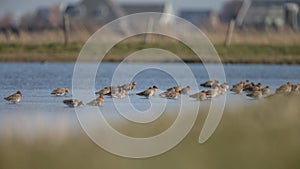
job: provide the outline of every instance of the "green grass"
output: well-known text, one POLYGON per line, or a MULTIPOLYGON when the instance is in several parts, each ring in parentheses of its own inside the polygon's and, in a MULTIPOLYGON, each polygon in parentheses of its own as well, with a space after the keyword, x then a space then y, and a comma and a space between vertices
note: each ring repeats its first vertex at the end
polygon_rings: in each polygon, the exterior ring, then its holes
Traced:
POLYGON ((298 45, 264 45, 242 44, 236 44, 229 47, 225 47, 224 45, 215 45, 215 47, 221 57, 223 62, 228 63, 254 63, 277 64, 300 64, 300 46, 298 45))
MULTIPOLYGON (((282 64, 300 64, 300 45, 264 45, 242 44, 234 44, 229 47, 226 47, 222 44, 215 44, 215 47, 223 63, 259 63, 282 64)), ((9 43, 0 43, 0 62, 35 62, 45 61, 50 62, 75 62, 83 44, 84 43, 75 43, 75 42, 65 46, 61 43, 31 44, 9 43)), ((121 42, 113 47, 107 54, 103 61, 121 61, 127 56, 136 51, 149 48, 158 48, 167 50, 177 55, 185 61, 188 62, 200 62, 199 58, 186 46, 180 43, 172 42, 153 43, 133 42, 121 42)))
POLYGON ((225 47, 224 45, 215 45, 215 46, 217 50, 220 55, 234 55, 239 56, 237 55, 244 56, 255 56, 259 55, 270 56, 288 56, 286 55, 295 56, 299 56, 300 54, 300 46, 292 45, 284 46, 286 45, 253 45, 249 44, 245 45, 241 44, 237 44, 229 47, 225 47))
POLYGON ((66 46, 60 43, 56 43, 38 44, 29 44, 11 43, 1 43, 0 46, 0 52, 3 53, 19 53, 23 52, 34 53, 50 53, 48 54, 55 53, 63 53, 67 52, 72 53, 72 52, 76 53, 81 50, 79 49, 83 46, 82 45, 81 43, 72 43, 66 46))

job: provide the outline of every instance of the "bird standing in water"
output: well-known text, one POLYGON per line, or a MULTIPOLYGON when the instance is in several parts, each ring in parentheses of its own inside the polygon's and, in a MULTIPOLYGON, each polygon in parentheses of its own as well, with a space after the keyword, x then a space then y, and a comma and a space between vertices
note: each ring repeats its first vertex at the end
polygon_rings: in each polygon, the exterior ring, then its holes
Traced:
POLYGON ((104 102, 104 97, 105 96, 101 95, 99 97, 95 99, 88 103, 87 104, 87 105, 94 106, 101 106, 104 102))
POLYGON ((157 90, 157 87, 155 86, 151 87, 148 88, 148 89, 136 94, 137 95, 141 96, 145 96, 146 98, 150 98, 149 97, 154 95, 157 90))
POLYGON ((84 105, 83 102, 76 99, 71 99, 67 100, 63 100, 63 103, 72 108, 75 108, 81 106, 79 105, 84 105))
POLYGON ((187 95, 189 94, 190 90, 190 86, 187 86, 181 90, 180 93, 180 94, 187 95))
POLYGON ((177 88, 176 89, 174 88, 169 90, 168 90, 160 94, 161 97, 169 99, 177 99, 180 94, 179 92, 181 91, 177 88))
POLYGON ((111 87, 105 87, 105 88, 97 92, 95 92, 95 94, 102 95, 106 95, 110 93, 111 91, 111 87))
POLYGON ((252 93, 247 94, 246 96, 256 99, 260 99, 262 96, 262 91, 261 90, 257 90, 252 93))
POLYGON ((54 90, 50 93, 57 96, 62 96, 67 95, 65 94, 69 92, 69 89, 65 88, 58 88, 54 90))
POLYGON ((6 100, 12 103, 17 103, 21 101, 22 99, 22 95, 21 91, 17 91, 17 92, 9 96, 4 98, 6 100))
POLYGON ((262 95, 269 95, 270 93, 270 88, 271 87, 267 86, 266 87, 261 89, 262 93, 262 95))
POLYGON ((276 94, 285 94, 291 92, 292 86, 291 88, 291 84, 292 83, 288 82, 287 83, 283 85, 276 89, 276 94))

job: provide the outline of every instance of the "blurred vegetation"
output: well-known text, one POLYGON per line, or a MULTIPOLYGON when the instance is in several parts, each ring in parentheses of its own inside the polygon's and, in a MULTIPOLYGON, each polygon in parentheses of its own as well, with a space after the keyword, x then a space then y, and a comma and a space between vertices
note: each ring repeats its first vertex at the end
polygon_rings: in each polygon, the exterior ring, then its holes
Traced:
MULTIPOLYGON (((222 44, 215 44, 215 47, 220 56, 223 63, 258 63, 281 64, 300 64, 300 45, 281 45, 275 44, 271 45, 261 44, 257 45, 253 44, 234 44, 229 47, 226 47, 222 44)), ((61 43, 52 42, 54 43, 29 44, 13 43, 0 43, 0 61, 3 62, 73 62, 77 60, 76 59, 84 43, 77 42, 73 42, 65 46, 61 43)), ((180 42, 169 42, 155 43, 133 42, 122 42, 116 45, 109 51, 103 61, 120 61, 132 53, 139 50, 149 48, 158 48, 167 50, 177 55, 187 62, 201 62, 197 56, 187 47, 180 42)), ((86 61, 89 61, 88 57, 86 61)))
MULTIPOLYGON (((89 139, 82 131, 78 131, 78 135, 66 135, 64 139, 60 139, 53 135, 41 135, 40 137, 30 141, 24 141, 7 130, 7 135, 1 134, 0 151, 0 168, 10 169, 14 168, 31 169, 42 168, 44 169, 87 168, 91 169, 96 168, 117 168, 140 169, 166 168, 179 169, 185 168, 194 169, 204 168, 215 169, 268 168, 277 169, 298 168, 300 164, 299 160, 300 152, 300 136, 299 132, 300 124, 300 114, 299 95, 291 98, 279 96, 253 102, 247 104, 237 105, 233 108, 226 107, 221 122, 212 137, 205 144, 199 144, 197 141, 204 121, 207 115, 208 106, 201 104, 201 109, 196 122, 192 130, 182 142, 171 150, 165 153, 155 157, 143 159, 131 159, 119 157, 111 154, 100 148, 89 139)), ((126 126, 121 127, 126 131, 126 126)))
POLYGON ((1 43, 0 46, 0 61, 5 62, 40 62, 44 61, 55 62, 65 62, 76 61, 76 58, 83 44, 79 43, 72 43, 67 46, 65 46, 61 43, 28 44, 14 43, 1 43))
POLYGON ((224 45, 215 45, 216 49, 218 52, 223 62, 228 63, 252 63, 275 64, 300 64, 300 46, 298 45, 264 45, 244 44, 235 44, 229 47, 225 47, 224 45))

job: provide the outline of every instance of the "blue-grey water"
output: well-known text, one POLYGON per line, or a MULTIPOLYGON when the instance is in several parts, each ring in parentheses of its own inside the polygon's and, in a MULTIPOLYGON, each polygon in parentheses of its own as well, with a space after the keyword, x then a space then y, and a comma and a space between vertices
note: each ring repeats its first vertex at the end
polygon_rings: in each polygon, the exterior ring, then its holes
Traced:
MULTIPOLYGON (((57 126, 60 132, 67 126, 73 129, 79 127, 74 109, 69 108, 62 104, 62 100, 72 98, 72 94, 62 97, 56 97, 50 95, 51 90, 60 87, 66 87, 72 90, 72 82, 74 63, 0 63, 0 132, 10 133, 19 131, 21 128, 23 136, 34 135, 34 131, 38 130, 58 133, 57 126), (21 90, 23 94, 23 98, 21 102, 17 104, 10 104, 2 98, 16 92, 17 90, 21 90)), ((226 80, 230 86, 243 80, 248 79, 256 83, 261 82, 264 86, 269 85, 273 90, 282 84, 284 84, 288 81, 295 84, 300 82, 300 66, 296 65, 238 65, 224 65, 226 80)), ((176 85, 176 80, 169 74, 157 69, 148 69, 140 72, 132 79, 126 76, 128 71, 137 67, 149 67, 149 64, 135 63, 128 63, 123 65, 125 68, 120 76, 123 80, 136 81, 138 86, 131 92, 130 99, 135 108, 141 111, 149 109, 149 100, 134 95, 134 93, 147 89, 150 86, 157 85, 161 91, 176 85)), ((99 68, 95 81, 95 91, 111 84, 111 79, 118 65, 117 63, 102 63, 99 68)), ((157 64, 151 63, 150 65, 154 67, 162 66, 166 67, 178 76, 182 81, 187 82, 183 86, 189 85, 189 81, 191 77, 187 77, 186 70, 182 69, 178 63, 171 63, 157 64)), ((188 66, 193 73, 198 84, 206 81, 209 80, 206 70, 202 64, 188 64, 188 66)), ((106 97, 104 105, 100 108, 105 112, 114 111, 112 98, 106 97)), ((157 104, 166 102, 166 100, 156 95, 151 99, 157 104)), ((229 100, 234 98, 248 100, 244 95, 238 96, 228 93, 229 100)), ((198 85, 198 88, 192 88, 191 94, 203 89, 198 85)), ((168 105, 176 105, 178 100, 170 100, 168 105)), ((90 63, 84 63, 88 66, 93 66, 96 64, 90 63)), ((118 100, 119 104, 127 100, 118 100)), ((227 101, 227 104, 234 104, 234 102, 227 101)), ((189 99, 186 95, 184 99, 189 99)))

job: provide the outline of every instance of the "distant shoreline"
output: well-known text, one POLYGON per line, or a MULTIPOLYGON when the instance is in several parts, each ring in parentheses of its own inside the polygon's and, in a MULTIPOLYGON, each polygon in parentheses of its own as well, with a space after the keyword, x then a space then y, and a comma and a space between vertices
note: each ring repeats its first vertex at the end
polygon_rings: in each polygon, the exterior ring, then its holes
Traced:
MULTIPOLYGON (((222 63, 227 64, 296 64, 296 65, 300 64, 300 45, 264 45, 242 44, 234 44, 229 47, 226 47, 222 44, 214 44, 215 47, 221 59, 222 63)), ((0 43, 0 62, 75 62, 84 43, 75 43, 75 42, 65 46, 61 43, 30 44, 12 43, 0 43)), ((122 43, 117 45, 104 57, 103 62, 120 62, 127 56, 136 51, 149 48, 158 48, 167 50, 179 56, 184 61, 188 63, 201 63, 201 60, 187 47, 179 43, 160 43, 142 44, 138 42, 132 42, 130 43, 122 43)), ((142 59, 138 62, 147 62, 152 60, 146 59, 142 59)), ((95 61, 88 58, 84 61, 89 62, 95 61)), ((169 60, 165 60, 165 62, 174 62, 169 60)))

